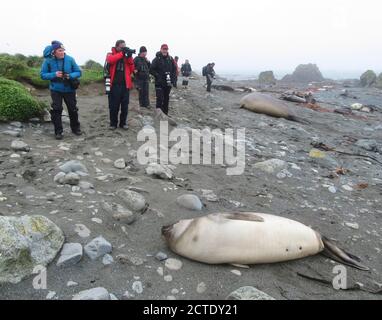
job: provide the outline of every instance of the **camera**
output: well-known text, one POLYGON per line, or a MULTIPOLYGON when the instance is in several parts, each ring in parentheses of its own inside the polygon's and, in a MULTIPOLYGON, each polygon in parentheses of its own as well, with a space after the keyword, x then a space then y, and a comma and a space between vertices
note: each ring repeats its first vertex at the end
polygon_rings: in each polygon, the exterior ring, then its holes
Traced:
POLYGON ((111 88, 111 79, 110 77, 106 77, 105 80, 105 88, 106 94, 110 94, 111 88))
POLYGON ((123 50, 123 52, 127 58, 132 57, 133 54, 136 54, 136 50, 128 48, 129 47, 124 47, 123 50))
POLYGON ((172 86, 171 77, 169 72, 166 72, 165 74, 167 85, 171 87, 172 86))

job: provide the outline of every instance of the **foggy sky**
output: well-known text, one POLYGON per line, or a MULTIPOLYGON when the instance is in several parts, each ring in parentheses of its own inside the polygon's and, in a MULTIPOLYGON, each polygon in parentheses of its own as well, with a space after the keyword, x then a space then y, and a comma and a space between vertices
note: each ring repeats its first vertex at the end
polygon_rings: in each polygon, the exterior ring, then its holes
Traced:
POLYGON ((137 49, 143 44, 149 49, 149 58, 154 58, 162 43, 168 43, 172 56, 179 55, 181 62, 188 58, 195 70, 200 72, 203 65, 215 61, 217 73, 244 73, 251 74, 266 70, 274 70, 279 76, 291 71, 300 63, 316 63, 326 77, 336 73, 345 77, 349 75, 357 76, 368 68, 382 73, 382 62, 381 21, 382 3, 378 0, 322 0, 318 1, 284 0, 251 1, 247 0, 215 1, 188 1, 176 0, 142 1, 113 0, 109 1, 38 0, 34 1, 2 1, 0 8, 0 52, 21 53, 28 55, 41 55, 45 46, 55 39, 62 41, 67 49, 67 53, 72 56, 81 64, 90 59, 103 63, 106 54, 118 39, 125 39, 128 46, 137 49))

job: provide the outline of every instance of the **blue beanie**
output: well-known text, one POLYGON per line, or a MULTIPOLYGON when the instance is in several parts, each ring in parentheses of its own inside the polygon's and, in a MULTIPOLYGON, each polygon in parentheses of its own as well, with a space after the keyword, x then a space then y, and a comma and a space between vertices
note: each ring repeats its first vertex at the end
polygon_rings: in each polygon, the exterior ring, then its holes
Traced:
POLYGON ((51 44, 52 44, 52 51, 55 51, 60 48, 64 48, 63 44, 59 41, 54 40, 51 44))

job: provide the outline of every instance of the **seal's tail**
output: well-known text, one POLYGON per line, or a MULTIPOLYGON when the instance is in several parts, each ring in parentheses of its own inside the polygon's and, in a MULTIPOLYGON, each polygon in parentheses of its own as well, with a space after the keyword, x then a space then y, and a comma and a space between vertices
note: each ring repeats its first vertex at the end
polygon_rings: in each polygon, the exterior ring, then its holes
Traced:
POLYGON ((324 237, 322 237, 322 241, 323 241, 325 247, 323 252, 321 253, 324 255, 329 258, 333 260, 344 264, 364 271, 369 271, 370 269, 361 263, 361 259, 343 250, 336 246, 333 242, 328 239, 324 237))

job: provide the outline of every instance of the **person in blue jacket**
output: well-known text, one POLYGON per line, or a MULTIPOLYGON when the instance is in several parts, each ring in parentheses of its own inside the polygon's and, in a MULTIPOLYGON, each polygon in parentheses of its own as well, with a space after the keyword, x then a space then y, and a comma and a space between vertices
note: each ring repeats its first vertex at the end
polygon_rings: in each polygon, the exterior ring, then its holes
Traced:
POLYGON ((82 134, 80 127, 77 104, 76 91, 79 83, 78 79, 81 77, 82 73, 80 69, 73 58, 69 56, 65 53, 65 49, 62 43, 58 41, 52 41, 51 45, 45 48, 44 53, 44 61, 41 70, 41 79, 50 81, 50 88, 52 101, 50 113, 52 121, 54 125, 56 140, 63 140, 62 111, 63 113, 63 101, 64 101, 68 109, 70 120, 70 126, 73 133, 78 136, 82 134))

